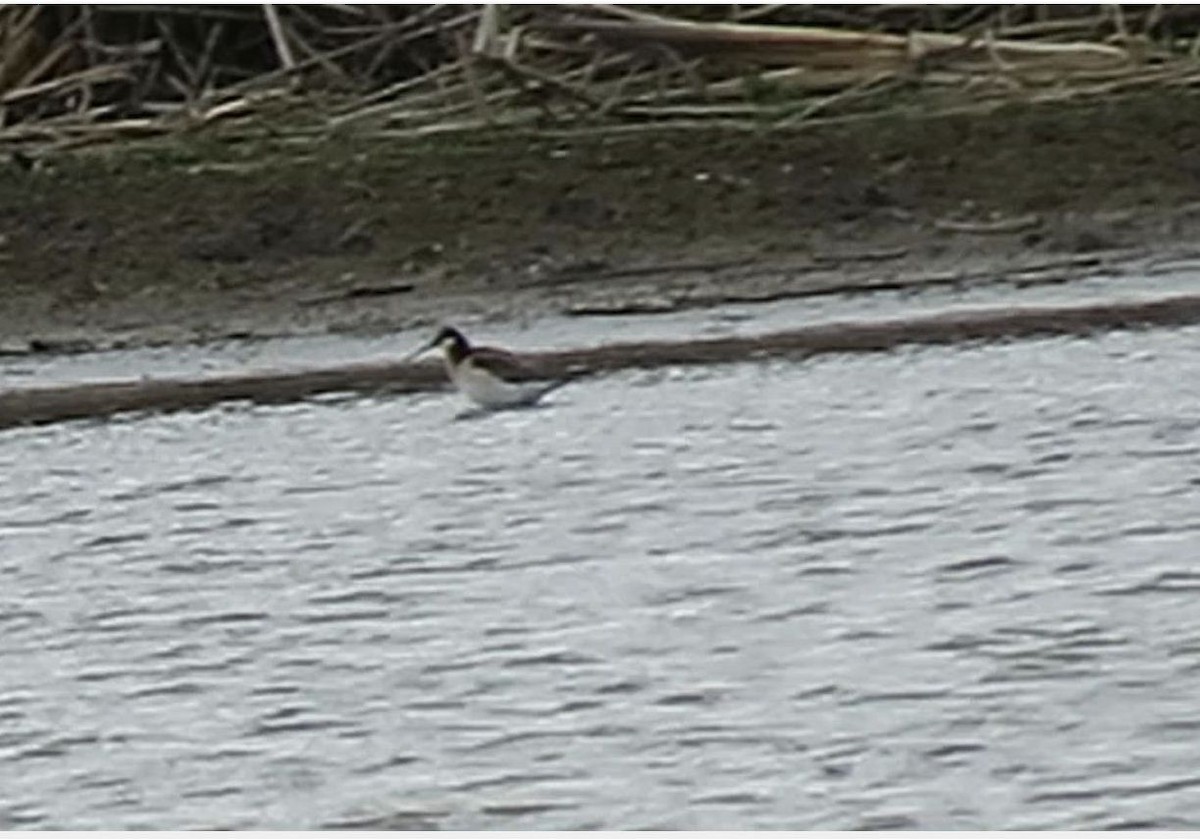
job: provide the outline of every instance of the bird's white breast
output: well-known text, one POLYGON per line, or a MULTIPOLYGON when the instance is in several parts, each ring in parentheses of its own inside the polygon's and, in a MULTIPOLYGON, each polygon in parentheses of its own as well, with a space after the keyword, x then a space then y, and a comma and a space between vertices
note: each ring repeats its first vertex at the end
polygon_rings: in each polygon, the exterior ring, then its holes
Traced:
POLYGON ((449 376, 457 388, 469 398, 484 407, 506 407, 528 403, 536 399, 548 386, 543 382, 523 382, 519 383, 507 382, 477 366, 469 358, 456 365, 446 363, 449 376))

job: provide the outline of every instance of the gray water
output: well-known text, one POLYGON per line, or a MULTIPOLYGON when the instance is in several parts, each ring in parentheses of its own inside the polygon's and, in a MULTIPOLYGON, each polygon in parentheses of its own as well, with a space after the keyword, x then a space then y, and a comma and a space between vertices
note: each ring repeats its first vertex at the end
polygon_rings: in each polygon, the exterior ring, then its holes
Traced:
POLYGON ((1200 827, 1200 329, 1186 329, 753 365, 633 372, 574 383, 543 408, 455 421, 461 403, 450 394, 252 406, 3 432, 0 446, 0 828, 430 827, 451 828, 993 828, 1200 827))

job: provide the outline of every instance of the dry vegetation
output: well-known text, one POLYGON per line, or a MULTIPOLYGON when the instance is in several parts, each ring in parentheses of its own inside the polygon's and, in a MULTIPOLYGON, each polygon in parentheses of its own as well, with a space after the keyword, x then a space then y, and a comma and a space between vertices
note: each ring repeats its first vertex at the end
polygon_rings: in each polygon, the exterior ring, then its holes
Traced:
POLYGON ((297 138, 349 129, 384 138, 514 125, 590 130, 701 122, 795 125, 900 110, 907 112, 987 109, 1011 100, 1048 101, 1100 95, 1147 86, 1191 86, 1200 82, 1200 8, 1182 5, 940 5, 814 5, 630 6, 270 5, 254 6, 0 6, 0 143, 21 162, 56 149, 218 125, 225 130, 269 126, 297 138))

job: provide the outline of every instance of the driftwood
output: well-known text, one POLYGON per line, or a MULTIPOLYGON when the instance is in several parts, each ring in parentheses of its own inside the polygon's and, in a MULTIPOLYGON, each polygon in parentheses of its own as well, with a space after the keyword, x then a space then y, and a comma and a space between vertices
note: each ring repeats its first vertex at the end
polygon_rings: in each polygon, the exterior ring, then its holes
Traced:
MULTIPOLYGON (((758 336, 740 336, 708 339, 625 343, 531 355, 531 360, 551 376, 574 377, 627 368, 745 361, 777 357, 802 357, 824 353, 885 351, 909 344, 947 344, 1040 336, 1079 336, 1106 329, 1200 324, 1200 295, 1184 295, 1148 301, 959 311, 928 317, 811 326, 758 336)), ((445 376, 436 363, 386 362, 301 371, 263 372, 193 379, 147 380, 45 387, 0 391, 0 428, 86 418, 99 418, 127 412, 197 409, 228 401, 247 400, 267 403, 293 401, 331 392, 415 392, 445 387, 445 376)))
POLYGON ((935 229, 945 232, 980 234, 1010 234, 1038 227, 1041 223, 1041 218, 1036 214, 1027 214, 1021 216, 982 220, 935 219, 931 224, 935 229))

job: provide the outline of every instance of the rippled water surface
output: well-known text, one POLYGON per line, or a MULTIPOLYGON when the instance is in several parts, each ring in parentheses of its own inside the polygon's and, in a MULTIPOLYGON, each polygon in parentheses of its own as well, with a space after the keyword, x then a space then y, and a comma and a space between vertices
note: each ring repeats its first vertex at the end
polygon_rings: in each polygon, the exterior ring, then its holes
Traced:
POLYGON ((580 382, 557 393, 548 407, 454 421, 461 403, 450 394, 247 407, 0 433, 0 827, 866 828, 1200 827, 1200 329, 764 364, 631 373, 580 382))

